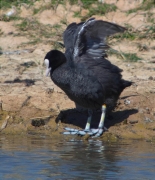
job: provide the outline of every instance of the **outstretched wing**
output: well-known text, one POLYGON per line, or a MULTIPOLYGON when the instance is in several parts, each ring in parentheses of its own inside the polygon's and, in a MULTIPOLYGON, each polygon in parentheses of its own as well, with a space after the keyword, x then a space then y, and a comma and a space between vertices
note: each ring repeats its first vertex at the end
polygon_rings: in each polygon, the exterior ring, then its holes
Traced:
POLYGON ((112 35, 116 33, 123 32, 127 29, 116 24, 100 20, 96 20, 93 18, 92 18, 87 21, 79 26, 78 28, 78 32, 77 34, 74 30, 74 36, 77 36, 73 38, 75 42, 74 47, 74 53, 73 51, 74 60, 78 57, 84 54, 88 54, 93 57, 95 58, 98 57, 103 57, 106 55, 106 51, 109 47, 106 43, 106 37, 112 35))
POLYGON ((78 23, 78 24, 74 22, 75 23, 71 23, 66 29, 63 34, 63 39, 65 47, 66 50, 70 49, 68 48, 74 49, 74 45, 76 40, 76 38, 78 34, 78 32, 81 28, 84 23, 85 22, 78 23))

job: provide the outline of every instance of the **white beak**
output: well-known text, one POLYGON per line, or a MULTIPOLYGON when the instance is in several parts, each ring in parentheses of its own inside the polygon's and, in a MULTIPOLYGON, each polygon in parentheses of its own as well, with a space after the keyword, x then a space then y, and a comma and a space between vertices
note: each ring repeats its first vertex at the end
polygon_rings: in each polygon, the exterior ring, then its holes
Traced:
POLYGON ((51 66, 49 69, 49 60, 47 59, 44 60, 46 67, 46 76, 49 76, 51 70, 51 66))
POLYGON ((51 69, 52 68, 46 68, 46 76, 49 76, 51 69))

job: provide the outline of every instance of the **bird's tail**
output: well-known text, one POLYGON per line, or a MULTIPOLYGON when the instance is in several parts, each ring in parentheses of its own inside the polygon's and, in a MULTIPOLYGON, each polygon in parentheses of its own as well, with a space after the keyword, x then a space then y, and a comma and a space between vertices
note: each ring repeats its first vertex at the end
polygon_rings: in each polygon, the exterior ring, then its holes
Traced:
POLYGON ((123 89, 125 89, 127 87, 131 86, 133 83, 134 82, 123 80, 122 81, 123 89))

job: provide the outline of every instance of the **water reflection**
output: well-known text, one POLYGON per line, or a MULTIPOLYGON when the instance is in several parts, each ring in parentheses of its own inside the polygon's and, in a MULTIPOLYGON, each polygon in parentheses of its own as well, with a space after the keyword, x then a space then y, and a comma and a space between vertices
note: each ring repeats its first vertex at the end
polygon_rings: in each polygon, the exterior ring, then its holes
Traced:
POLYGON ((48 179, 64 180, 71 179, 108 179, 121 180, 128 179, 132 180, 145 179, 154 179, 155 157, 154 144, 142 141, 130 141, 126 142, 122 141, 115 143, 111 143, 99 141, 95 140, 95 141, 84 142, 80 141, 72 141, 68 142, 55 140, 46 137, 32 137, 28 136, 23 138, 15 137, 0 137, 0 179, 22 180, 25 179, 37 180, 48 179))

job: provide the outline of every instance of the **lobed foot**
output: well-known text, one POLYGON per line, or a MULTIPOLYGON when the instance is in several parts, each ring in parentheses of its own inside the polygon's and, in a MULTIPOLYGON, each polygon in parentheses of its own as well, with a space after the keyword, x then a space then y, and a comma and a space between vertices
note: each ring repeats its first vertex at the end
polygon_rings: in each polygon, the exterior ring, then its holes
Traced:
POLYGON ((98 137, 101 136, 104 131, 107 131, 107 129, 105 126, 102 130, 102 128, 94 129, 87 130, 83 129, 85 130, 81 130, 70 128, 64 128, 66 131, 61 134, 63 134, 67 135, 68 134, 75 135, 75 134, 83 136, 87 134, 88 134, 94 137, 98 137))

